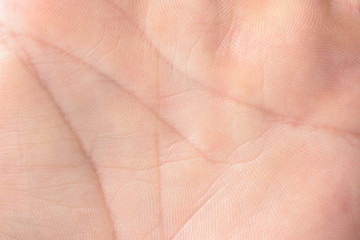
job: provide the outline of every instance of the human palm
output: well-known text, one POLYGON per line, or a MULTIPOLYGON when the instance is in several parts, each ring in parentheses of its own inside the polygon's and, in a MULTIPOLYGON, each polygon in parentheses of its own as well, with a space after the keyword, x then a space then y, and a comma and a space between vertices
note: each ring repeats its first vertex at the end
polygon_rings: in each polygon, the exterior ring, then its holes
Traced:
POLYGON ((0 57, 0 239, 178 239, 355 240, 360 238, 360 17, 356 10, 356 1, 277 0, 261 1, 183 0, 179 1, 65 0, 0 0, 1 44, 0 57))

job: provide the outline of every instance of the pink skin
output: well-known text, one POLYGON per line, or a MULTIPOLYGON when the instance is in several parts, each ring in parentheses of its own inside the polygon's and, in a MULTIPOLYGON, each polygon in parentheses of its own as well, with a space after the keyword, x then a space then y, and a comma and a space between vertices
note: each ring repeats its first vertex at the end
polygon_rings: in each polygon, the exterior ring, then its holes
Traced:
POLYGON ((175 0, 171 1, 109 0, 0 0, 0 239, 230 239, 253 240, 358 240, 360 236, 360 20, 358 1, 333 0, 265 0, 261 1, 239 0, 175 0))

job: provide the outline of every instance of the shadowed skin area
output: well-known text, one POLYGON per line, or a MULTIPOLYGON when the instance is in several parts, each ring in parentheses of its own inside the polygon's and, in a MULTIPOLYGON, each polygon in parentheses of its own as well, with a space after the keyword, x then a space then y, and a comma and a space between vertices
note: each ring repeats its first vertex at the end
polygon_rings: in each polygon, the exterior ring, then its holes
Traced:
POLYGON ((360 25, 359 2, 342 0, 152 0, 0 0, 0 239, 106 240, 159 239, 326 240, 360 240, 360 25))

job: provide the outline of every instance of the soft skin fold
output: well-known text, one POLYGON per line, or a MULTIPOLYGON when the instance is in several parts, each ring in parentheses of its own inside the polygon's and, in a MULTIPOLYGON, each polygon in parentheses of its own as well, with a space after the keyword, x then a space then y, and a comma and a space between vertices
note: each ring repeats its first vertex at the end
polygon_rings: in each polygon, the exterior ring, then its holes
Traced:
POLYGON ((360 18, 354 1, 304 0, 153 0, 0 0, 0 239, 42 239, 167 240, 196 239, 275 240, 358 240, 360 235, 360 18))

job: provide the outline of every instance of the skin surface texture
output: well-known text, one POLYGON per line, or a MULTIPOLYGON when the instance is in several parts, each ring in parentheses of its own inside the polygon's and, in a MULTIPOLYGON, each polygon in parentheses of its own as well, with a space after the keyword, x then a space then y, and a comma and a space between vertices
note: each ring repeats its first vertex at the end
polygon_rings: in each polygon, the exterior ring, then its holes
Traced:
POLYGON ((254 240, 360 240, 360 2, 356 0, 65 0, 0 0, 0 240, 7 240, 123 240, 211 239, 254 240))

